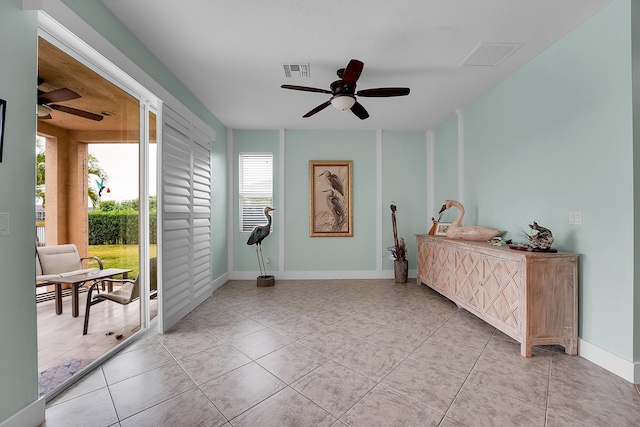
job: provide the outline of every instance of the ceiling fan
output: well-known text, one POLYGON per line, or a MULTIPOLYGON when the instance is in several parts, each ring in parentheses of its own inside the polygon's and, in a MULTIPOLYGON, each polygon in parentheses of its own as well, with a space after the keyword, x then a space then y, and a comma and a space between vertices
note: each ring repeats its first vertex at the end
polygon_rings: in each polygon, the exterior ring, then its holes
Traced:
POLYGON ((330 84, 330 90, 294 85, 282 85, 281 88, 303 91, 323 93, 333 95, 330 99, 311 110, 302 117, 307 118, 332 105, 337 109, 344 110, 350 109, 357 117, 363 120, 369 117, 369 115, 365 108, 356 100, 356 96, 369 97, 384 97, 407 96, 410 92, 409 88, 396 87, 378 88, 361 90, 356 92, 356 83, 362 72, 364 65, 360 60, 352 59, 348 64, 346 68, 342 68, 336 71, 339 79, 330 84))
MULTIPOLYGON (((85 111, 61 105, 54 103, 68 101, 82 97, 79 94, 67 88, 62 88, 47 92, 42 91, 38 88, 37 113, 38 119, 51 119, 51 110, 56 110, 88 119, 96 121, 101 121, 104 116, 85 111)), ((38 87, 43 83, 43 79, 38 79, 38 87)))

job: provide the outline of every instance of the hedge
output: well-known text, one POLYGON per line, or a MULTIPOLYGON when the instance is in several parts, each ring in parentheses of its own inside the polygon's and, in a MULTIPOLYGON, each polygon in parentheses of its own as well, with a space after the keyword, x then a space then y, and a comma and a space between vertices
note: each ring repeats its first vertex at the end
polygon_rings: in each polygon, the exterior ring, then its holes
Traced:
MULTIPOLYGON (((138 244, 139 231, 138 222, 138 212, 130 210, 126 211, 108 211, 110 212, 99 211, 89 212, 89 245, 133 245, 138 244)), ((157 218, 156 211, 150 212, 150 243, 154 244, 157 243, 157 235, 156 230, 157 218)))

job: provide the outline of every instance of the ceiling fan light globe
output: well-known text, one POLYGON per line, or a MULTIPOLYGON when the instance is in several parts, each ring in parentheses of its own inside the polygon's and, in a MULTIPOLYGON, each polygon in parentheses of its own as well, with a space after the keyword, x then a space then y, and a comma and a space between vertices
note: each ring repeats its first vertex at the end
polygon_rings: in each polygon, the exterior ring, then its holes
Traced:
POLYGON ((47 116, 51 113, 51 109, 49 107, 42 105, 37 105, 36 108, 36 112, 38 117, 43 117, 47 116))
POLYGON ((346 110, 350 109, 354 105, 356 101, 353 96, 345 95, 340 95, 342 96, 337 96, 331 99, 331 104, 337 109, 342 110, 346 110))

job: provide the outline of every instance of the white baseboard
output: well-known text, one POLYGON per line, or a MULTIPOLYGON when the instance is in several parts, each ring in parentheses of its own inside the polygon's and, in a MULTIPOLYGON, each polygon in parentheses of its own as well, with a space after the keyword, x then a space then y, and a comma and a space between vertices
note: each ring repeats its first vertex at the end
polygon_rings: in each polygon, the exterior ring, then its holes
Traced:
POLYGON ((584 340, 578 339, 578 345, 579 355, 584 358, 622 378, 634 384, 640 384, 640 362, 634 362, 626 360, 621 357, 607 351, 584 340))
POLYGON ((214 291, 217 289, 229 280, 229 275, 228 273, 224 273, 224 274, 212 281, 212 291, 214 291))
MULTIPOLYGON (((393 270, 384 270, 380 271, 289 271, 275 272, 269 271, 268 274, 274 275, 276 279, 285 280, 330 280, 353 279, 389 279, 394 278, 394 274, 393 270)), ((259 272, 236 271, 229 274, 229 280, 254 280, 259 276, 259 272)), ((408 276, 410 281, 415 281, 417 274, 417 270, 408 270, 408 276)))
POLYGON ((45 421, 45 412, 46 402, 44 398, 40 398, 1 423, 0 422, 0 427, 36 427, 45 421))

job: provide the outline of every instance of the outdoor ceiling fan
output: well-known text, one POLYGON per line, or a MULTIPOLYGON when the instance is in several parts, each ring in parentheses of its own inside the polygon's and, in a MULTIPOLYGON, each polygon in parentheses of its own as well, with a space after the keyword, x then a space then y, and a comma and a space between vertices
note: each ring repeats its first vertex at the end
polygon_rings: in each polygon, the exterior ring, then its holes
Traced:
MULTIPOLYGON (((51 114, 51 110, 55 110, 74 115, 84 118, 96 121, 101 121, 104 116, 70 107, 57 104, 57 103, 80 98, 81 96, 77 93, 67 88, 62 88, 47 92, 38 89, 37 109, 36 110, 38 119, 52 119, 51 114)), ((44 80, 39 78, 38 81, 38 87, 42 84, 44 80)))
POLYGON ((330 90, 294 85, 282 85, 281 88, 302 91, 322 93, 331 95, 330 99, 314 108, 303 116, 305 118, 309 117, 332 105, 336 108, 342 110, 350 109, 356 116, 363 120, 369 117, 369 115, 365 108, 357 101, 356 96, 367 97, 388 97, 405 96, 410 93, 410 88, 396 87, 377 88, 361 90, 356 92, 356 83, 362 72, 364 65, 360 60, 352 59, 348 64, 346 68, 342 68, 336 71, 339 79, 330 84, 330 90))

